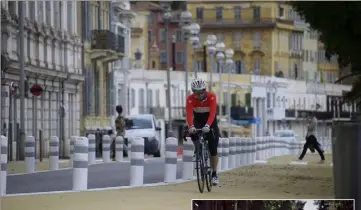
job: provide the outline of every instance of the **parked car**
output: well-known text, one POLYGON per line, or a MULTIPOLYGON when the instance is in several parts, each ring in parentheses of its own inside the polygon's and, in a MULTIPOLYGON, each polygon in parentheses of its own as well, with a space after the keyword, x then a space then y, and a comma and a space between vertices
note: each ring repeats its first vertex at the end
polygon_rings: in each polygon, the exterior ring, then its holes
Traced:
POLYGON ((160 138, 160 134, 161 128, 157 126, 157 122, 155 116, 150 114, 142 114, 130 116, 126 118, 126 127, 124 143, 124 153, 126 157, 128 153, 128 143, 130 138, 137 137, 143 137, 145 141, 145 146, 144 153, 148 155, 152 155, 155 157, 160 157, 161 143, 160 138))

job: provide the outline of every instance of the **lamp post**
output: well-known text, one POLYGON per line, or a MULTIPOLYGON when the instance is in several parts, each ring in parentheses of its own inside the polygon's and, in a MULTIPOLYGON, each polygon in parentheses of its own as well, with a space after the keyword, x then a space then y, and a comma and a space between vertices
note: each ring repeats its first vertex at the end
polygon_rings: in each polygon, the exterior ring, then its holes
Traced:
MULTIPOLYGON (((172 134, 172 123, 171 96, 171 83, 170 79, 171 69, 169 65, 169 58, 167 53, 166 54, 166 58, 167 78, 167 85, 168 93, 167 91, 168 111, 168 136, 169 138, 172 134)), ((172 17, 172 15, 170 11, 170 3, 168 2, 160 2, 162 7, 163 8, 165 12, 164 11, 163 17, 165 29, 165 35, 166 39, 165 40, 166 52, 171 52, 170 51, 169 49, 168 38, 169 37, 168 30, 170 20, 172 17)))
POLYGON ((228 99, 227 103, 228 115, 228 121, 229 125, 228 126, 228 136, 231 136, 232 129, 231 122, 231 87, 230 89, 231 81, 231 74, 233 70, 233 62, 232 57, 233 59, 234 51, 231 49, 227 49, 225 53, 226 58, 226 62, 228 73, 228 99))
POLYGON ((195 76, 197 79, 197 74, 198 70, 197 65, 197 61, 196 50, 199 46, 199 40, 198 36, 200 31, 200 27, 199 24, 195 23, 193 23, 189 26, 189 30, 191 34, 191 38, 190 39, 192 46, 194 54, 194 68, 195 76))
POLYGON ((209 77, 210 81, 209 90, 212 91, 213 81, 213 79, 214 57, 216 50, 215 43, 216 45, 217 37, 214 35, 208 35, 207 38, 208 45, 207 49, 208 51, 208 55, 210 59, 210 64, 211 64, 209 73, 209 77))
POLYGON ((225 56, 224 54, 225 46, 223 42, 220 42, 216 44, 216 50, 217 52, 216 57, 218 65, 219 81, 219 94, 218 98, 219 102, 219 115, 221 119, 222 117, 222 94, 223 90, 222 85, 222 71, 223 63, 225 56))
POLYGON ((188 51, 188 46, 189 30, 189 26, 191 22, 192 18, 192 14, 188 11, 183 11, 181 14, 180 21, 182 29, 183 38, 185 43, 186 43, 185 47, 184 60, 185 81, 185 99, 188 95, 188 56, 187 57, 188 51))

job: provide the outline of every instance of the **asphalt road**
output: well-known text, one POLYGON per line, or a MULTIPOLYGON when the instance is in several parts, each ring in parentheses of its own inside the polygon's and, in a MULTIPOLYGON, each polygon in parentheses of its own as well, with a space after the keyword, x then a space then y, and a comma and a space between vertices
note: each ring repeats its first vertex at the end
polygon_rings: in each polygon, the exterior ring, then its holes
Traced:
MULTIPOLYGON (((63 191, 68 191, 72 190, 72 169, 66 169, 64 170, 43 172, 39 173, 16 175, 7 177, 7 194, 40 192, 63 191)), ((89 166, 88 173, 88 189, 89 189, 124 186, 129 186, 130 182, 130 162, 125 162, 121 163, 103 163, 89 166)), ((153 158, 155 159, 150 159, 145 163, 144 170, 144 183, 146 184, 163 182, 164 178, 164 158, 153 158)), ((178 161, 177 168, 177 179, 181 179, 182 164, 178 161)))

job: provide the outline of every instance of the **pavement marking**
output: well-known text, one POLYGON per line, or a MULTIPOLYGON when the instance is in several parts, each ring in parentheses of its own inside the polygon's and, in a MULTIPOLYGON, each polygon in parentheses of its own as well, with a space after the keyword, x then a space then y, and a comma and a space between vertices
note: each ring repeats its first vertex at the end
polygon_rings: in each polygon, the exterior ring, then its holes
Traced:
POLYGON ((265 164, 270 163, 266 160, 257 160, 256 159, 255 164, 265 164))
POLYGON ((307 165, 308 163, 309 162, 301 161, 293 161, 288 164, 293 165, 307 165))

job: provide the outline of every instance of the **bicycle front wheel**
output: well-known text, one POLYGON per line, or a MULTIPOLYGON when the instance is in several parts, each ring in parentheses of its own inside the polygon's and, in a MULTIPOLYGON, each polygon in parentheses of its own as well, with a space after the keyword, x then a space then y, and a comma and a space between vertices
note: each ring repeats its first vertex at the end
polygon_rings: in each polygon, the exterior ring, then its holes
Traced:
POLYGON ((205 180, 204 167, 204 157, 202 153, 201 144, 198 142, 196 145, 196 168, 197 178, 198 186, 200 193, 203 193, 204 191, 205 180))
POLYGON ((210 154, 208 149, 205 149, 208 147, 206 147, 203 152, 204 154, 204 161, 205 159, 204 165, 204 169, 206 184, 208 192, 211 192, 212 188, 212 171, 210 165, 210 154))

